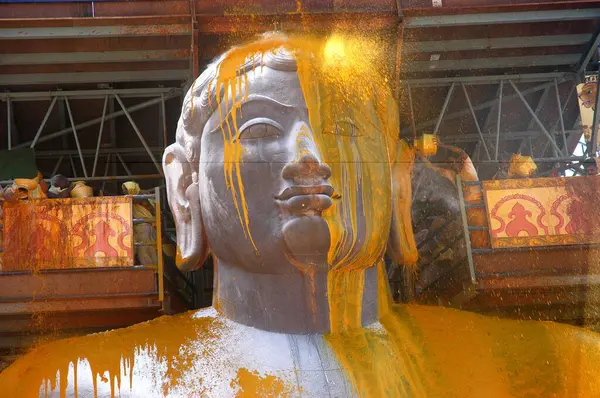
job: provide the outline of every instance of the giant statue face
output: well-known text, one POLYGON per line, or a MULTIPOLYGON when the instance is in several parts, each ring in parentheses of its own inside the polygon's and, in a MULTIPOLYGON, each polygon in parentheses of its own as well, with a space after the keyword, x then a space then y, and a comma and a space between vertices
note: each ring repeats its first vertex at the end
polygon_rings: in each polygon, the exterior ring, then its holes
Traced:
POLYGON ((273 36, 258 42, 231 50, 209 67, 194 84, 185 99, 183 113, 179 123, 176 143, 167 148, 164 158, 169 200, 177 225, 180 269, 190 269, 200 265, 209 251, 221 262, 255 273, 280 274, 323 272, 338 268, 355 269, 372 265, 382 256, 387 242, 392 218, 391 167, 397 133, 397 111, 385 79, 369 55, 377 53, 365 43, 358 43, 337 38, 307 43, 306 38, 296 44, 293 39, 273 36), (354 53, 362 59, 345 60, 354 53))

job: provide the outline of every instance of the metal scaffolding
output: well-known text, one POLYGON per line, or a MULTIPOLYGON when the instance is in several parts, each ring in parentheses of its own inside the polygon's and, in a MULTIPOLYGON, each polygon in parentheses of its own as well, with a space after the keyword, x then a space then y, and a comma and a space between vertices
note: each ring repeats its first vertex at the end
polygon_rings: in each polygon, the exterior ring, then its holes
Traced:
POLYGON ((573 94, 579 79, 576 73, 542 73, 539 74, 420 79, 405 81, 407 108, 411 114, 411 127, 403 132, 404 136, 432 132, 438 136, 441 142, 460 145, 476 143, 478 149, 472 152, 473 160, 479 163, 496 162, 500 160, 499 148, 506 147, 515 153, 528 151, 535 161, 541 163, 567 163, 581 161, 583 157, 573 155, 573 147, 583 132, 578 119, 566 128, 565 113, 568 107, 573 116, 573 109, 578 109, 577 96, 573 94), (427 120, 416 121, 414 99, 419 90, 425 95, 433 89, 439 90, 444 87, 448 89, 435 117, 430 112, 427 120), (446 122, 470 116, 473 131, 456 134, 444 128, 446 122), (525 130, 509 125, 506 120, 509 112, 514 112, 517 105, 519 114, 528 115, 528 124, 525 130), (488 91, 496 90, 496 98, 476 101, 469 92, 483 85, 492 86, 488 91), (450 112, 450 105, 455 101, 461 101, 467 106, 450 112), (532 140, 543 143, 536 149, 526 147, 532 140), (532 103, 530 97, 537 98, 537 103, 532 103), (508 145, 508 141, 517 143, 508 145), (545 121, 541 120, 544 112, 545 121), (511 108, 505 106, 510 102, 511 108), (455 90, 459 85, 461 90, 455 90), (522 88, 525 83, 528 87, 522 88))
POLYGON ((36 149, 36 145, 70 135, 74 138, 76 149, 41 150, 36 153, 37 159, 51 159, 56 161, 52 174, 56 173, 62 163, 67 159, 72 165, 72 179, 91 181, 130 179, 162 178, 162 169, 159 160, 167 141, 167 111, 166 102, 171 99, 182 96, 182 88, 144 88, 142 89, 101 89, 95 90, 1 93, 0 100, 7 103, 7 149, 30 148, 36 149), (34 101, 45 101, 50 102, 32 140, 14 145, 12 141, 12 106, 15 102, 34 101), (120 116, 125 116, 136 134, 140 145, 136 147, 120 148, 103 148, 101 144, 106 123, 120 116), (150 147, 147 142, 150 133, 139 128, 133 116, 134 112, 155 106, 160 120, 156 130, 160 147, 150 147), (90 99, 103 99, 102 113, 98 117, 76 124, 71 102, 90 99), (125 159, 128 155, 137 156, 146 153, 156 169, 156 173, 140 175, 133 175, 125 159), (63 102, 68 118, 69 124, 60 130, 49 133, 43 132, 54 107, 63 102), (80 132, 84 128, 99 125, 95 148, 82 148, 80 132), (117 175, 114 171, 111 173, 108 166, 112 162, 119 162, 128 175, 117 175), (124 105, 123 98, 139 98, 142 102, 128 106, 124 105), (103 175, 99 175, 98 160, 104 156, 106 166, 103 175), (114 99, 122 109, 109 111, 109 105, 114 99), (76 162, 80 164, 84 176, 79 176, 75 166, 76 162), (89 164, 89 158, 93 158, 93 164, 89 164))

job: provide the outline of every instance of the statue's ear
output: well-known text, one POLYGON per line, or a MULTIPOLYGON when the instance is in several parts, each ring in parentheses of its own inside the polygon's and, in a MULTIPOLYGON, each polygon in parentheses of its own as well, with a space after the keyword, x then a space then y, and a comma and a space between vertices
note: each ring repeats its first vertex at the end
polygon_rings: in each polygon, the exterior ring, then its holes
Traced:
POLYGON ((183 147, 177 143, 167 147, 163 156, 163 167, 166 180, 167 194, 168 201, 174 218, 177 236, 177 267, 182 271, 186 272, 200 267, 204 262, 208 254, 208 245, 202 219, 197 177, 193 175, 193 169, 186 157, 183 147))
POLYGON ((408 146, 403 140, 399 140, 396 152, 396 157, 392 167, 392 218, 390 234, 387 247, 387 253, 394 261, 407 267, 415 267, 418 259, 418 252, 412 227, 411 207, 412 205, 412 189, 411 184, 415 153, 413 149, 408 146))

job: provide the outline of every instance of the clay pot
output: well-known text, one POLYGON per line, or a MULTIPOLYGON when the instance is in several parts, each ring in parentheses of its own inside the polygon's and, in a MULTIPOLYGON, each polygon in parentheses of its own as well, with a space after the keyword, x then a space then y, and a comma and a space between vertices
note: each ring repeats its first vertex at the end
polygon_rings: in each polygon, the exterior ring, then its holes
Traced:
POLYGON ((87 184, 83 181, 78 181, 73 183, 73 187, 71 190, 70 194, 72 198, 76 198, 93 197, 93 188, 86 185, 87 184))

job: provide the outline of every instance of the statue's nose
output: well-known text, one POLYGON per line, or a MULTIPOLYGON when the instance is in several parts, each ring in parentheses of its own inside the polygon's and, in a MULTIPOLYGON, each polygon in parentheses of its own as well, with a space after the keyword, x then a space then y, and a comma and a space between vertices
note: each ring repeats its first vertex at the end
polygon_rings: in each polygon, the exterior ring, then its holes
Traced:
POLYGON ((303 124, 298 127, 298 133, 295 139, 295 153, 292 160, 286 164, 282 171, 282 176, 284 179, 291 180, 298 184, 314 184, 316 179, 327 180, 331 175, 331 169, 320 160, 320 155, 312 134, 307 125, 303 124))
POLYGON ((292 161, 287 164, 282 171, 282 175, 284 179, 294 180, 294 181, 308 178, 312 179, 319 178, 326 180, 331 177, 331 169, 325 164, 321 163, 314 153, 309 152, 303 154, 300 158, 292 161))

